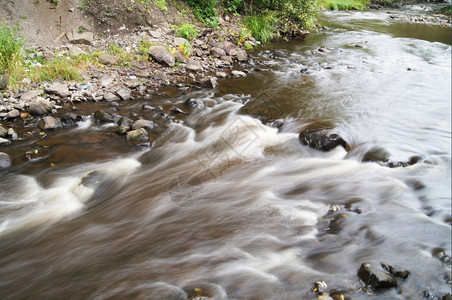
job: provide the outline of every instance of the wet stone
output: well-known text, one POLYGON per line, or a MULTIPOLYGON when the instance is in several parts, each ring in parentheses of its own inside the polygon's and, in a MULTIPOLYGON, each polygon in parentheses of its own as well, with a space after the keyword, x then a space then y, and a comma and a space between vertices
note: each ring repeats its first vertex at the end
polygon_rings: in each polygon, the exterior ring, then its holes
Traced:
POLYGON ((379 269, 370 263, 363 263, 358 271, 358 275, 360 279, 364 282, 366 286, 372 287, 372 289, 376 290, 386 288, 398 287, 398 283, 396 279, 391 275, 379 269))
POLYGON ((9 168, 11 165, 12 164, 11 159, 9 155, 3 152, 0 152, 0 169, 2 169, 9 168))
POLYGON ((68 112, 70 113, 67 113, 61 117, 61 122, 64 127, 72 126, 76 125, 76 123, 82 120, 82 116, 79 115, 72 112, 68 112))
POLYGON ((132 124, 132 129, 134 130, 142 128, 146 128, 151 130, 154 129, 155 125, 156 124, 152 121, 143 119, 140 119, 136 121, 132 124))
POLYGON ((8 130, 2 126, 0 124, 0 137, 4 137, 3 138, 7 136, 8 132, 8 130))
POLYGON ((409 277, 410 273, 410 271, 406 269, 402 268, 398 266, 395 266, 384 263, 381 263, 381 266, 387 271, 394 276, 402 279, 406 279, 409 277))
POLYGON ((7 139, 3 138, 0 138, 0 145, 7 145, 11 144, 11 141, 7 139))
POLYGON ((31 115, 43 115, 50 112, 51 110, 51 103, 43 98, 39 97, 37 99, 29 104, 28 111, 31 115))
POLYGON ((52 130, 57 129, 62 127, 62 125, 60 121, 55 118, 51 116, 46 116, 42 118, 38 125, 42 130, 52 130))
POLYGON ((347 144, 344 139, 337 134, 336 133, 332 133, 330 129, 311 129, 309 128, 302 131, 299 135, 299 139, 301 143, 315 149, 323 151, 331 151, 338 146, 342 146, 345 150, 347 148, 347 144))
POLYGON ((99 122, 103 123, 114 122, 114 119, 112 115, 102 110, 99 110, 94 113, 94 118, 99 122))
POLYGON ((138 128, 140 129, 133 130, 127 133, 126 138, 127 136, 127 140, 129 140, 135 143, 141 143, 148 142, 148 135, 147 131, 143 128, 138 128))

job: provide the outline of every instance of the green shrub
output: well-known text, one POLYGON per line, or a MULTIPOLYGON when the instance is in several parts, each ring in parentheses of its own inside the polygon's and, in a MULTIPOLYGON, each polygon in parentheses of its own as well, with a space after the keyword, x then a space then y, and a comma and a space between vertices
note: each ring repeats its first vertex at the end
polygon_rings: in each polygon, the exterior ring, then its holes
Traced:
POLYGON ((196 17, 207 25, 215 25, 215 19, 217 20, 218 15, 218 11, 216 7, 218 3, 218 0, 184 0, 187 4, 191 6, 196 17))
POLYGON ((71 80, 80 81, 83 79, 72 61, 64 58, 60 58, 39 67, 36 67, 30 70, 28 76, 30 76, 34 82, 38 82, 45 81, 49 82, 53 81, 57 79, 62 79, 68 81, 73 81, 71 80))
POLYGON ((194 26, 194 25, 188 23, 184 23, 178 26, 172 26, 172 29, 175 30, 176 34, 181 37, 185 38, 189 40, 192 40, 198 36, 198 31, 194 26))

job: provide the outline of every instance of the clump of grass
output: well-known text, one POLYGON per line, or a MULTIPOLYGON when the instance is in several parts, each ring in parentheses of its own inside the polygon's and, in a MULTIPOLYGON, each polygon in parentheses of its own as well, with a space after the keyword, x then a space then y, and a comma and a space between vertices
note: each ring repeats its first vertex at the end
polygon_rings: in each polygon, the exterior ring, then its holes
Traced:
POLYGON ((18 83, 17 82, 25 71, 25 54, 23 48, 22 40, 19 34, 20 27, 10 27, 4 24, 0 26, 0 74, 9 76, 11 84, 18 83))
POLYGON ((370 4, 370 0, 322 0, 321 5, 327 9, 336 11, 339 10, 363 10, 370 4))
POLYGON ((114 56, 118 59, 118 63, 122 65, 126 65, 131 61, 135 60, 136 56, 134 54, 122 47, 121 47, 114 43, 113 43, 109 45, 109 48, 108 53, 114 56))
POLYGON ((143 54, 147 54, 148 51, 151 46, 155 45, 155 43, 153 43, 146 39, 141 39, 138 44, 138 48, 139 52, 143 54))
POLYGON ((45 81, 49 82, 58 79, 62 79, 66 81, 80 81, 83 79, 73 61, 63 58, 59 58, 45 64, 41 66, 37 66, 30 70, 28 75, 35 82, 40 82, 45 81))
POLYGON ((273 14, 269 13, 259 14, 247 17, 245 20, 246 28, 250 31, 252 36, 256 39, 260 41, 265 43, 277 37, 278 34, 275 26, 276 22, 275 18, 274 18, 273 14))
POLYGON ((172 29, 175 30, 177 35, 181 37, 185 38, 188 40, 192 40, 198 36, 198 31, 194 26, 194 25, 188 23, 184 23, 178 26, 172 26, 172 29))
POLYGON ((191 56, 192 52, 192 47, 190 43, 186 42, 183 43, 179 44, 179 53, 180 53, 185 56, 184 57, 188 59, 191 56))

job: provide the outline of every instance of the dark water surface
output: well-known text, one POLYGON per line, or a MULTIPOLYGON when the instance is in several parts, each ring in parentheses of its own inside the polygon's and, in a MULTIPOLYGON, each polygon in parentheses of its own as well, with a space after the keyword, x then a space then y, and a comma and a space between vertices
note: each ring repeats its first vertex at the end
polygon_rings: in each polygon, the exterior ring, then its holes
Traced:
MULTIPOLYGON (((329 13, 321 19, 330 29, 312 34, 304 41, 277 42, 255 52, 248 78, 220 80, 218 91, 194 89, 184 93, 171 86, 149 100, 121 102, 116 113, 127 115, 134 112, 148 118, 141 108, 143 104, 182 107, 187 99, 194 97, 201 105, 183 118, 184 124, 161 124, 153 135, 153 148, 132 146, 116 134, 114 127, 98 126, 89 117, 77 127, 41 135, 35 134, 2 150, 13 156, 14 168, 0 173, 0 299, 182 299, 206 296, 216 299, 315 299, 312 289, 316 280, 327 282, 326 294, 341 291, 355 299, 421 299, 425 291, 440 298, 450 291, 451 217, 451 63, 450 28, 397 22, 378 12, 361 13, 329 13), (408 280, 399 280, 399 287, 379 292, 364 291, 356 272, 363 262, 393 264, 411 270, 408 280), (307 148, 298 141, 298 131, 312 122, 329 123, 350 144, 349 152, 339 147, 328 154, 307 148), (373 162, 362 162, 365 153, 376 148, 385 149, 391 161, 406 161, 418 155, 421 162, 405 168, 388 168, 373 162), (30 150, 47 151, 44 159, 28 164, 23 153, 30 150), (279 118, 285 123, 281 129, 265 125, 279 118)), ((114 111, 107 103, 95 104, 78 104, 80 114, 87 115, 100 108, 114 111)))

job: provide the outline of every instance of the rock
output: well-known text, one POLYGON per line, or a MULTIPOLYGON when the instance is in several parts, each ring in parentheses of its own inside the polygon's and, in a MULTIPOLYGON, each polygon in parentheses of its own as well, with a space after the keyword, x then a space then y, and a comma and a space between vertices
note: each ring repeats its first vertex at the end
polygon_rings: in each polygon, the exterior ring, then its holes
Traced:
POLYGON ((0 152, 0 169, 2 169, 9 168, 11 165, 11 159, 9 155, 3 152, 0 152))
POLYGON ((452 295, 449 293, 445 295, 442 297, 442 300, 452 300, 452 295))
POLYGON ((197 72, 202 71, 203 69, 199 62, 200 61, 198 61, 194 59, 189 59, 187 63, 186 64, 186 69, 190 71, 197 72))
POLYGON ((318 51, 323 53, 327 53, 331 52, 327 47, 323 46, 319 48, 318 51))
POLYGON ((60 121, 55 118, 51 116, 44 116, 41 120, 38 125, 42 130, 52 130, 57 129, 62 127, 62 125, 60 121))
POLYGON ((155 30, 151 30, 150 32, 149 30, 149 34, 154 38, 160 38, 162 34, 162 32, 160 31, 155 30))
POLYGON ((364 43, 360 42, 360 43, 355 44, 355 47, 360 48, 367 48, 367 47, 366 43, 364 43))
POLYGON ((5 137, 8 135, 8 130, 2 126, 0 124, 0 137, 4 138, 5 137))
POLYGON ((132 124, 132 129, 134 130, 142 128, 147 128, 151 130, 155 128, 155 124, 153 121, 142 119, 140 119, 136 121, 132 124))
POLYGON ((232 64, 233 62, 233 60, 231 56, 223 56, 219 58, 226 64, 232 64))
POLYGON ((337 134, 332 132, 331 128, 322 128, 310 127, 303 130, 299 135, 299 139, 301 143, 315 149, 323 151, 330 151, 337 147, 337 146, 341 146, 345 149, 347 149, 347 143, 337 134))
POLYGON ((221 78, 226 78, 227 76, 228 75, 224 72, 217 71, 219 72, 216 72, 215 76, 221 78))
POLYGON ((37 116, 43 115, 47 113, 51 112, 51 105, 49 101, 41 97, 38 97, 36 100, 30 103, 29 102, 28 111, 31 115, 39 115, 37 116))
POLYGON ((73 58, 78 56, 82 54, 84 54, 84 52, 78 47, 74 46, 73 48, 72 46, 68 52, 68 55, 73 58))
POLYGON ((79 33, 74 31, 70 33, 67 33, 66 35, 70 43, 75 44, 82 44, 91 45, 93 44, 94 34, 91 32, 87 32, 79 33))
POLYGON ((234 76, 233 77, 237 78, 241 77, 245 77, 247 76, 245 72, 236 70, 234 70, 230 73, 234 76))
POLYGON ((29 102, 38 97, 42 92, 38 90, 30 90, 32 91, 28 91, 21 95, 20 100, 25 102, 29 102))
POLYGON ((227 41, 222 41, 217 44, 216 47, 221 49, 225 51, 227 55, 234 55, 230 53, 236 50, 236 46, 232 43, 227 41))
POLYGON ((275 57, 280 58, 285 57, 288 55, 282 50, 276 50, 273 55, 275 57))
POLYGON ((183 63, 187 62, 186 61, 186 57, 179 52, 178 51, 175 55, 175 58, 176 62, 183 63))
POLYGON ((149 63, 144 61, 133 61, 129 64, 132 65, 130 66, 134 68, 143 70, 149 67, 149 63))
POLYGON ((245 50, 241 49, 237 51, 236 57, 239 62, 243 62, 247 61, 248 57, 248 56, 245 50))
POLYGON ((140 143, 147 142, 148 140, 148 135, 147 131, 143 128, 138 128, 140 129, 133 130, 127 133, 126 138, 131 141, 135 143, 140 143))
POLYGON ((51 51, 47 51, 49 50, 43 52, 43 58, 47 61, 49 62, 54 60, 55 58, 55 53, 51 51))
POLYGON ((56 95, 60 97, 65 98, 69 96, 69 90, 66 84, 60 83, 54 83, 47 87, 45 90, 46 93, 56 95))
POLYGON ((99 78, 101 86, 104 87, 108 87, 111 83, 112 85, 112 83, 114 79, 114 77, 108 74, 103 75, 100 79, 99 78))
POLYGON ((146 70, 143 70, 139 69, 134 71, 134 75, 138 77, 146 78, 150 76, 150 72, 146 70))
POLYGON ((99 110, 94 113, 94 118, 99 122, 103 123, 114 122, 114 119, 112 115, 102 110, 99 110))
POLYGON ((83 119, 82 116, 79 115, 72 112, 68 112, 70 113, 67 113, 61 117, 61 122, 64 127, 72 126, 77 125, 75 124, 83 119))
POLYGON ((109 102, 116 101, 120 99, 117 95, 116 95, 112 93, 109 92, 105 93, 103 97, 105 101, 109 102))
POLYGON ((127 88, 123 88, 119 90, 115 93, 123 100, 129 100, 131 97, 131 90, 127 88))
POLYGON ((175 46, 179 46, 181 44, 188 43, 188 42, 185 38, 179 37, 175 37, 174 40, 174 44, 175 46))
POLYGON ((175 64, 175 59, 174 57, 165 47, 161 46, 151 46, 148 51, 148 53, 152 59, 165 66, 173 67, 175 64))
POLYGON ((210 55, 213 57, 218 57, 218 58, 222 56, 226 56, 226 54, 225 50, 222 49, 217 47, 213 47, 210 51, 210 55))
POLYGON ((358 271, 358 276, 366 285, 371 287, 375 290, 385 288, 398 287, 398 282, 392 275, 388 274, 374 266, 370 263, 363 263, 358 271))
POLYGON ((8 119, 12 119, 16 118, 20 116, 20 114, 19 110, 15 109, 12 109, 12 110, 8 112, 7 117, 8 119))
POLYGON ((117 63, 117 60, 115 56, 108 54, 104 54, 99 57, 99 61, 101 64, 108 65, 113 65, 117 63))
POLYGON ((9 128, 8 131, 8 136, 11 136, 11 138, 14 142, 14 140, 18 140, 18 135, 13 128, 9 128))
POLYGON ((7 86, 9 81, 9 76, 7 75, 0 75, 0 90, 2 90, 6 89, 7 86))
POLYGON ((11 141, 7 139, 3 138, 0 138, 0 145, 7 145, 11 144, 11 141))
POLYGON ((406 269, 402 268, 398 266, 393 266, 385 263, 381 263, 381 266, 387 271, 394 276, 402 279, 406 279, 409 277, 410 273, 410 271, 406 269))
POLYGON ((165 72, 160 70, 156 70, 153 77, 154 77, 155 80, 158 80, 166 82, 168 79, 168 78, 165 72))
POLYGON ((117 132, 121 134, 126 134, 126 132, 130 130, 133 122, 130 118, 126 117, 122 117, 118 122, 118 125, 117 132))

